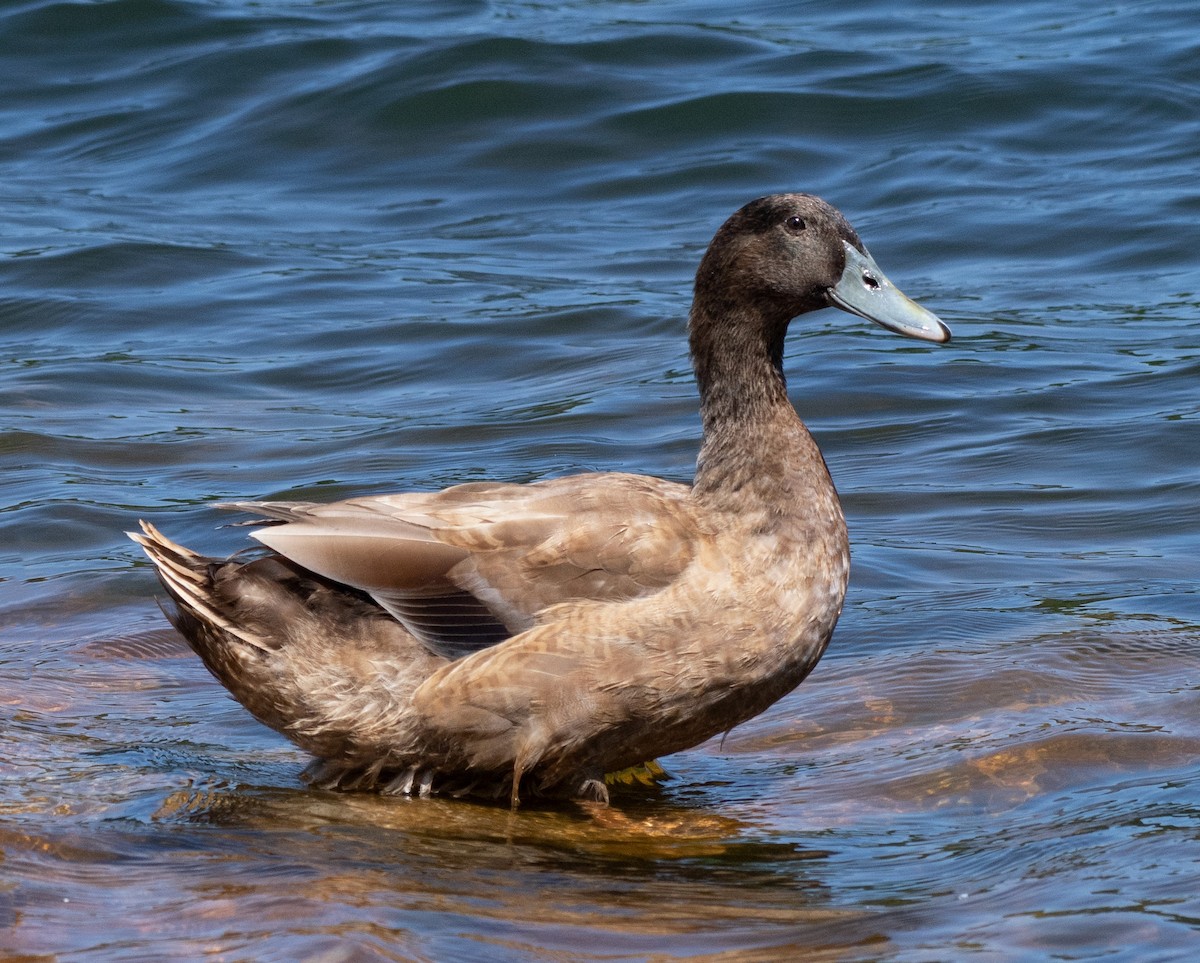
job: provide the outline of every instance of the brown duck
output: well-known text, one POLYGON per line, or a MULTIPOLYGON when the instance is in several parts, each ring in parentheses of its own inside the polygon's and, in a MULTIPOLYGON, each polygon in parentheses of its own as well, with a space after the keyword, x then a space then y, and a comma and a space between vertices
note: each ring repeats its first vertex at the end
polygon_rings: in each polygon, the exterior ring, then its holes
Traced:
POLYGON ((841 213, 814 195, 788 194, 759 198, 736 211, 715 234, 697 272, 688 338, 701 400, 703 438, 692 485, 621 473, 592 473, 527 484, 464 484, 439 492, 356 498, 331 504, 254 502, 233 506, 275 522, 251 534, 270 551, 260 558, 213 561, 174 543, 145 522, 137 535, 175 605, 170 619, 211 671, 253 715, 317 757, 305 774, 317 786, 411 794, 466 793, 508 797, 515 807, 522 792, 607 802, 607 775, 696 745, 760 713, 803 681, 826 649, 843 604, 849 565, 847 532, 836 492, 819 449, 788 400, 782 368, 783 342, 791 318, 832 305, 914 338, 944 343, 951 334, 937 318, 893 288, 841 213))

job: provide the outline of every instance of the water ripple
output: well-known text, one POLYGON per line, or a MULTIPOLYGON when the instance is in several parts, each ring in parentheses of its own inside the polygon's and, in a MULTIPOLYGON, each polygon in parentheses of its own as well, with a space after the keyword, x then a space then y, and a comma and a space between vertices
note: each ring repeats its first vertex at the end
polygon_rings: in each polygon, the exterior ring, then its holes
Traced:
POLYGON ((437 958, 553 959, 706 956, 731 959, 1183 955, 1196 945, 1196 648, 1200 615, 1196 472, 1200 315, 1195 168, 1200 21, 1180 0, 1081 8, 1053 0, 986 8, 966 3, 683 4, 437 0, 415 17, 375 0, 331 4, 25 0, 0 13, 4 239, 0 250, 0 766, 0 849, 5 950, 29 955, 437 958), (601 816, 312 794, 296 780, 304 756, 242 713, 166 630, 146 565, 122 534, 140 515, 215 553, 242 544, 211 503, 222 498, 339 496, 489 478, 528 480, 596 468, 690 477, 699 427, 684 338, 691 275, 710 233, 737 204, 773 189, 813 189, 843 206, 893 280, 949 321, 956 339, 941 349, 899 341, 857 319, 827 311, 794 324, 786 363, 792 397, 817 436, 846 503, 854 554, 850 596, 830 653, 800 691, 725 739, 667 761, 678 778, 601 816))

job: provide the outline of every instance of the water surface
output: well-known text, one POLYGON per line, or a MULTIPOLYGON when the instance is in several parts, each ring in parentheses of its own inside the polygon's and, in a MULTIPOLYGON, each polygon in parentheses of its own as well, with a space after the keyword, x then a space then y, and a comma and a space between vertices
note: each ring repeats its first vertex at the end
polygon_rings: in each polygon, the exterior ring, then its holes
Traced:
POLYGON ((417 18, 388 3, 23 2, 0 10, 0 206, 0 938, 7 953, 95 959, 717 959, 1186 958, 1200 947, 1200 513, 1200 265, 1200 14, 1187 3, 850 4, 432 3, 417 18), (298 782, 305 757, 236 707, 163 623, 152 573, 123 533, 141 516, 201 550, 232 552, 245 537, 210 505, 225 498, 321 498, 611 468, 689 479, 700 429, 683 333, 691 274, 715 227, 745 200, 776 190, 813 190, 844 209, 890 276, 953 326, 949 346, 912 343, 833 311, 794 324, 787 365, 792 398, 820 441, 844 500, 855 554, 850 597, 830 653, 800 690, 728 737, 666 761, 675 778, 657 793, 624 793, 606 814, 322 794, 298 782))

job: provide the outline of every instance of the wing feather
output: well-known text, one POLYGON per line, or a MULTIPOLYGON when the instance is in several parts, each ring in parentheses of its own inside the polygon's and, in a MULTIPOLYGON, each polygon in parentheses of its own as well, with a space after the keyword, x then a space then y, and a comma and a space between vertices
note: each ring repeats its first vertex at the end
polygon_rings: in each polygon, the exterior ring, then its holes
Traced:
POLYGON ((276 522, 252 533, 261 543, 307 569, 368 593, 432 651, 453 659, 493 645, 537 623, 539 613, 552 606, 575 601, 623 601, 661 591, 693 560, 699 528, 686 486, 644 477, 612 473, 575 476, 530 484, 472 483, 437 492, 363 497, 330 504, 267 502, 229 505, 276 522))

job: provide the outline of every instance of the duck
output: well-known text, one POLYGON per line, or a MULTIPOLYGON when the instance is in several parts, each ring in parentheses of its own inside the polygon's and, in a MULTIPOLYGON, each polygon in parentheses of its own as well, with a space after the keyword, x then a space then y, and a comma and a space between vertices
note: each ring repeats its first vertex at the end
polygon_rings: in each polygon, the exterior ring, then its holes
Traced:
POLYGON ((698 266, 688 322, 688 343, 700 400, 702 438, 691 484, 622 472, 593 472, 524 483, 472 482, 437 491, 361 496, 331 503, 252 501, 223 505, 259 518, 255 550, 217 560, 180 546, 146 520, 130 536, 145 550, 167 595, 164 612, 211 673, 253 716, 315 757, 302 777, 317 788, 413 796, 473 796, 519 805, 524 796, 606 805, 622 774, 653 781, 666 773, 657 760, 696 746, 758 715, 801 684, 825 652, 841 612, 849 577, 850 545, 840 500, 820 449, 788 398, 783 366, 785 336, 793 318, 832 306, 906 336, 938 344, 951 338, 947 325, 892 285, 840 210, 813 194, 789 193, 760 197, 737 210, 718 228, 698 266))

